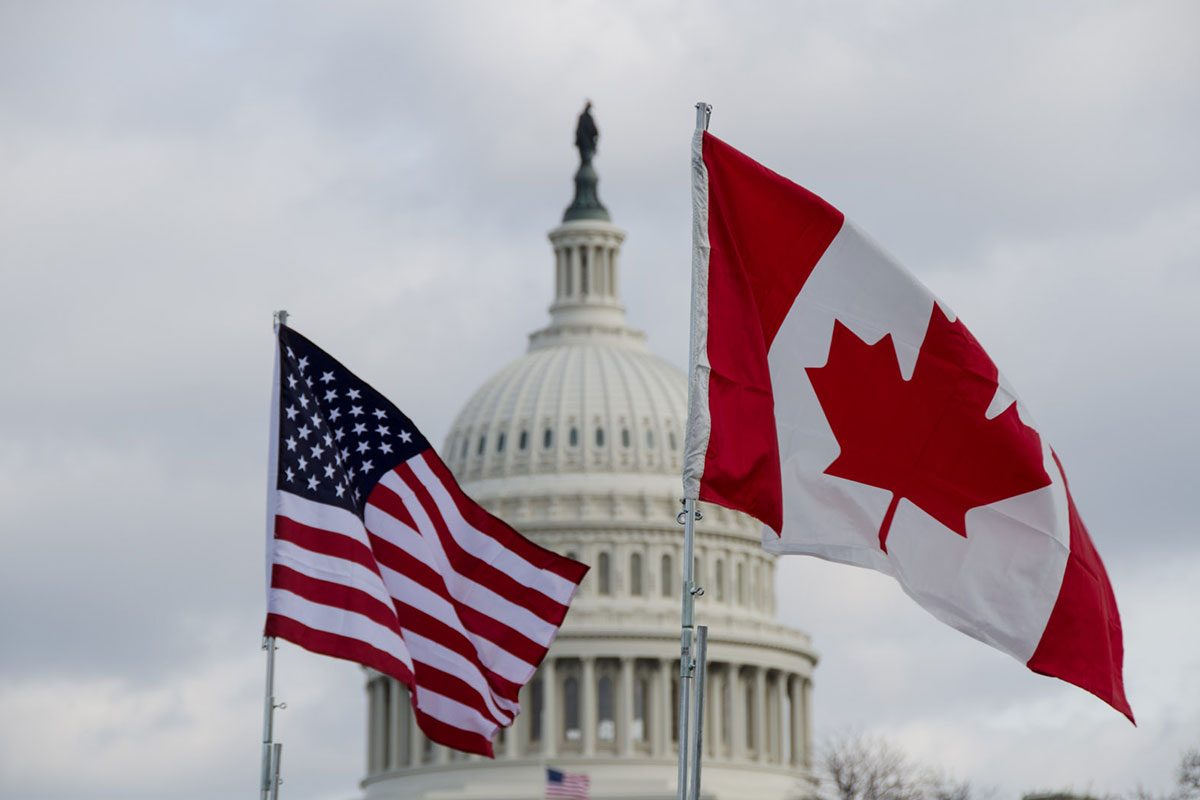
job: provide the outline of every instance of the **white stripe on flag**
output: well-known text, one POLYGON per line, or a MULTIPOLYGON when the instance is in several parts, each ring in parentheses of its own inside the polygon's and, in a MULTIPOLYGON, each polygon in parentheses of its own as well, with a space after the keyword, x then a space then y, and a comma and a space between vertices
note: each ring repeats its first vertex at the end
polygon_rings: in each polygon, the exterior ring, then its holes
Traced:
POLYGON ((310 527, 343 534, 368 546, 367 535, 362 522, 355 514, 342 508, 313 501, 280 489, 278 493, 278 514, 310 527))
MULTIPOLYGON (((364 592, 394 611, 392 596, 384 588, 378 576, 358 563, 308 551, 286 541, 276 541, 276 563, 286 566, 312 578, 349 587, 364 592)), ((409 630, 400 619, 404 641, 407 645, 413 661, 426 664, 460 678, 475 690, 496 719, 508 724, 518 705, 494 694, 479 667, 464 656, 435 641, 409 630)), ((406 591, 393 592, 399 601, 415 606, 411 594, 433 595, 427 589, 397 573, 384 567, 393 584, 402 583, 406 591)), ((446 607, 453 616, 454 608, 446 602, 446 607)), ((450 624, 450 619, 442 619, 450 624)))
MULTIPOLYGON (((382 477, 380 482, 399 496, 416 523, 427 552, 432 556, 432 565, 443 577, 450 595, 457 601, 491 617, 520 632, 533 641, 548 648, 557 632, 556 627, 525 608, 514 603, 483 585, 461 575, 452 567, 433 523, 425 512, 414 492, 392 471, 382 477)), ((368 505, 366 511, 366 526, 374 533, 416 555, 414 547, 398 544, 404 539, 403 532, 412 530, 373 505, 368 505)))
POLYGON ((416 694, 418 708, 426 714, 454 727, 484 736, 490 740, 499 727, 496 722, 488 718, 472 707, 418 684, 416 694))
POLYGON ((511 722, 511 713, 520 708, 516 704, 495 696, 492 692, 479 668, 460 654, 440 644, 409 629, 402 627, 404 639, 409 645, 415 661, 426 664, 461 679, 478 692, 485 705, 495 720, 506 726, 511 722), (502 704, 508 707, 510 714, 502 710, 497 705, 502 704))
POLYGON ((392 596, 404 603, 418 609, 463 633, 479 654, 481 661, 491 670, 504 679, 522 684, 534 669, 533 665, 508 652, 489 640, 467 630, 459 618, 456 607, 440 595, 404 574, 380 564, 384 582, 392 596))
POLYGON ((411 671, 413 667, 413 660, 405 643, 395 632, 358 613, 312 602, 284 589, 272 588, 269 593, 268 612, 292 619, 314 629, 335 635, 359 640, 387 653, 403 663, 411 671))
POLYGON ((429 467, 424 455, 419 455, 408 462, 413 472, 429 492, 440 512, 450 533, 464 550, 510 575, 517 577, 524 584, 563 605, 569 604, 576 590, 575 584, 556 574, 533 565, 516 552, 508 549, 496 539, 472 526, 462 515, 452 497, 438 477, 429 467))
POLYGON ((292 569, 312 578, 353 588, 363 592, 394 611, 391 596, 379 576, 359 563, 306 550, 291 542, 283 540, 275 540, 275 563, 292 569))

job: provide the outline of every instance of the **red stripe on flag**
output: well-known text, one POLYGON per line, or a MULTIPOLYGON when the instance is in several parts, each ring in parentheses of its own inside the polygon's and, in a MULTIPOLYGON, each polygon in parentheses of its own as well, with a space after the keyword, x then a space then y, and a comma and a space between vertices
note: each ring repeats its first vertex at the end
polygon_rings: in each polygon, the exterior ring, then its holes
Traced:
MULTIPOLYGON (((402 635, 395 613, 370 596, 358 590, 339 584, 319 580, 279 565, 274 565, 272 577, 272 588, 285 589, 313 602, 360 614, 402 635)), ((428 661, 428 655, 421 648, 410 645, 410 655, 414 663, 414 677, 417 685, 424 686, 474 709, 483 716, 499 723, 477 690, 459 676, 441 669, 428 661)), ((425 635, 413 622, 412 617, 406 615, 403 627, 425 635)), ((448 646, 435 632, 431 639, 448 646)), ((479 670, 488 684, 486 672, 480 666, 479 670)), ((473 652, 467 657, 477 658, 473 652)))
POLYGON ((494 759, 494 751, 491 741, 479 734, 458 728, 428 714, 413 705, 421 730, 432 741, 466 752, 478 754, 494 759))
POLYGON ((288 640, 312 652, 356 662, 396 679, 409 686, 413 685, 413 677, 405 664, 389 654, 374 647, 359 639, 342 636, 311 628, 289 617, 268 613, 264 633, 268 637, 274 636, 288 640))
POLYGON ((812 271, 843 225, 844 215, 817 196, 759 164, 706 132, 703 139, 703 159, 708 172, 709 254, 706 351, 710 367, 708 405, 712 423, 700 488, 700 499, 749 513, 779 533, 782 528, 782 496, 779 453, 768 354, 772 341, 812 271))
MULTIPOLYGON (((466 630, 501 647, 521 659, 536 666, 544 656, 546 649, 514 629, 480 611, 464 605, 451 596, 441 575, 424 562, 371 532, 370 541, 380 564, 411 579, 437 594, 456 608, 466 630)), ((375 505, 376 494, 384 487, 378 487, 371 497, 371 504, 375 505)))
POLYGON ((360 541, 336 532, 310 526, 278 514, 275 519, 275 539, 287 541, 312 552, 356 563, 378 574, 378 567, 374 556, 369 548, 360 541))
POLYGON ((286 590, 315 603, 348 611, 362 615, 400 635, 401 631, 394 608, 361 590, 342 584, 317 579, 280 564, 272 566, 271 587, 286 590))
POLYGON ((428 662, 418 660, 414 652, 414 661, 415 681, 417 685, 452 699, 472 709, 480 715, 498 725, 508 724, 490 711, 480 692, 459 676, 443 670, 428 662))
MULTIPOLYGON (((519 685, 507 680, 484 665, 480 659, 478 653, 467 637, 453 627, 433 617, 420 609, 397 600, 396 608, 403 622, 403 628, 435 641, 471 661, 476 667, 495 694, 514 703, 518 702, 519 685)), ((411 649, 413 660, 419 660, 419 649, 411 649)), ((419 669, 417 679, 421 682, 419 669)))
MULTIPOLYGON (((407 464, 401 464, 393 471, 415 495, 433 526, 451 565, 459 574, 485 586, 502 597, 526 609, 545 621, 555 625, 556 618, 560 621, 565 615, 565 607, 528 586, 464 549, 449 531, 439 508, 427 489, 407 464)), ((370 503, 392 515, 396 506, 403 506, 403 500, 381 484, 372 493, 370 503)))
MULTIPOLYGON (((579 584, 589 569, 587 565, 564 557, 527 539, 506 523, 488 512, 465 495, 440 457, 432 450, 427 450, 422 455, 426 463, 450 495, 463 518, 475 528, 493 538, 507 549, 517 554, 535 566, 553 573, 575 584, 579 584)), ((559 625, 564 617, 559 617, 554 623, 559 625)), ((566 605, 562 607, 562 615, 566 614, 566 605)))
POLYGON ((1058 456, 1052 451, 1067 494, 1070 531, 1070 551, 1059 594, 1037 648, 1027 665, 1032 671, 1058 678, 1089 691, 1112 706, 1136 724, 1123 684, 1123 634, 1118 608, 1105 568, 1077 509, 1058 456))

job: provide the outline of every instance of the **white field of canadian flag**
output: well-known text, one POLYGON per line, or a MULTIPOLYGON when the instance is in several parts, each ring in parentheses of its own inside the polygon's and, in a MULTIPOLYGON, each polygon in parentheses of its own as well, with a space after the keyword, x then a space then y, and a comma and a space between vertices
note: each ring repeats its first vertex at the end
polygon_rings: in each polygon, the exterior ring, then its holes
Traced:
POLYGON ((1011 655, 1032 669, 1082 687, 1134 720, 1122 683, 1123 644, 1119 613, 1105 570, 1073 501, 1062 466, 1028 410, 969 331, 950 309, 825 201, 703 131, 693 142, 694 225, 692 368, 684 495, 747 512, 764 523, 763 544, 769 552, 812 555, 889 574, 931 615, 1011 655))

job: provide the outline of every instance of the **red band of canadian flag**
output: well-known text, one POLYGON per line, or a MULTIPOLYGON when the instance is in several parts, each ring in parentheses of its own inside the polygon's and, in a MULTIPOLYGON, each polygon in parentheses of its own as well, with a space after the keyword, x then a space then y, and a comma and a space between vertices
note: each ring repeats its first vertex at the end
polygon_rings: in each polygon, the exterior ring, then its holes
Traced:
POLYGON ((743 511, 764 522, 764 546, 772 552, 807 554, 890 573, 928 611, 945 622, 1016 657, 1036 672, 1059 677, 1096 695, 1133 720, 1122 682, 1123 650, 1119 612, 1103 565, 1077 512, 1060 465, 1018 397, 961 320, 828 203, 706 133, 698 132, 693 144, 694 227, 692 362, 684 483, 685 495, 743 511))

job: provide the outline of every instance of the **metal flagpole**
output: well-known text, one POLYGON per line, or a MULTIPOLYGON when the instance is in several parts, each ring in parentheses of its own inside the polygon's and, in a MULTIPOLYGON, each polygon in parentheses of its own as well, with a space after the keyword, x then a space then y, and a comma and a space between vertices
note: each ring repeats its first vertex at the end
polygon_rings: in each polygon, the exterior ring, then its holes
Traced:
POLYGON ((270 800, 278 800, 279 790, 282 781, 280 776, 282 743, 277 742, 273 744, 272 755, 272 785, 270 795, 270 800))
POLYGON ((264 704, 264 718, 262 752, 262 771, 260 784, 261 800, 275 800, 278 789, 278 762, 281 745, 273 742, 273 714, 276 706, 273 692, 274 674, 275 637, 264 637, 262 647, 267 652, 266 685, 264 704))
MULTIPOLYGON (((700 755, 698 744, 690 734, 689 713, 692 703, 692 678, 697 664, 692 654, 695 597, 703 594, 703 589, 694 584, 694 522, 702 517, 696 508, 696 498, 683 498, 683 511, 676 517, 684 526, 682 603, 681 619, 678 727, 678 777, 677 800, 688 800, 689 758, 692 763, 691 773, 697 790, 699 785, 700 755)), ((696 106, 696 131, 707 130, 712 106, 700 101, 696 106)), ((692 375, 697 367, 694 361, 694 326, 695 308, 692 312, 693 323, 689 343, 689 392, 691 391, 692 375)))
MULTIPOLYGON (((276 705, 274 691, 275 636, 265 636, 261 648, 267 652, 262 749, 262 763, 260 781, 260 800, 276 800, 280 782, 280 761, 282 744, 273 742, 273 715, 276 707, 285 708, 285 704, 276 705)), ((275 367, 272 392, 271 427, 268 462, 268 499, 275 487, 278 443, 279 369, 278 341, 276 343, 275 367)), ((273 313, 273 327, 277 337, 279 326, 287 324, 288 313, 285 309, 273 313)), ((273 510, 268 502, 267 520, 268 548, 273 527, 273 510)), ((270 562, 270 553, 268 552, 268 570, 270 562)), ((267 580, 269 586, 270 576, 268 571, 267 580)))
POLYGON ((703 591, 694 585, 694 522, 697 515, 694 499, 686 498, 683 502, 684 509, 679 516, 684 526, 681 641, 678 725, 678 781, 677 800, 688 800, 687 787, 690 743, 689 728, 689 712, 691 701, 691 679, 694 667, 691 650, 694 621, 694 602, 696 594, 703 591))
POLYGON ((707 626, 700 625, 696 627, 694 691, 695 695, 695 721, 693 729, 689 796, 691 800, 699 800, 700 794, 703 732, 705 712, 705 698, 707 646, 707 626))

